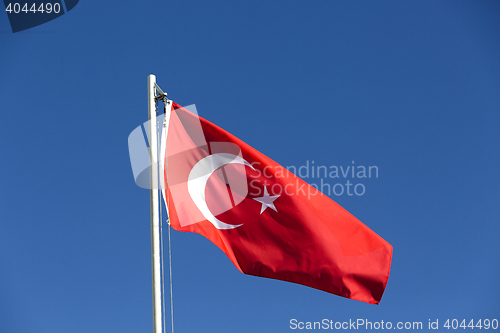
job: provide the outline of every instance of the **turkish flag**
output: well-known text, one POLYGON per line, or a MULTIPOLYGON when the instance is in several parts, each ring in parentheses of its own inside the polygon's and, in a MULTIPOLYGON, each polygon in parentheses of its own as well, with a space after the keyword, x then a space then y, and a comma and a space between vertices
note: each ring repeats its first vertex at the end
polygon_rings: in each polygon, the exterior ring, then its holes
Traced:
POLYGON ((348 298, 375 304, 379 303, 387 283, 392 257, 392 246, 335 202, 277 163, 226 131, 200 117, 193 112, 174 103, 165 117, 161 146, 161 167, 163 171, 163 193, 171 225, 175 230, 199 233, 207 238, 221 249, 242 273, 297 283, 348 298))

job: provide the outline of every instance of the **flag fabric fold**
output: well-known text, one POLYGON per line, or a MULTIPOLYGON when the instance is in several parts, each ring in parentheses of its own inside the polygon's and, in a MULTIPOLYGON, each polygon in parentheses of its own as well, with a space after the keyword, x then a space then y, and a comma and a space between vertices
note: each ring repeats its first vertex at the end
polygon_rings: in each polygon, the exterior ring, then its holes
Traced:
POLYGON ((199 233, 219 247, 240 271, 246 274, 297 283, 348 298, 374 304, 379 303, 387 283, 392 257, 392 246, 335 202, 274 161, 231 134, 185 108, 174 103, 166 117, 162 139, 162 166, 164 187, 162 191, 168 211, 171 226, 176 230, 199 233))

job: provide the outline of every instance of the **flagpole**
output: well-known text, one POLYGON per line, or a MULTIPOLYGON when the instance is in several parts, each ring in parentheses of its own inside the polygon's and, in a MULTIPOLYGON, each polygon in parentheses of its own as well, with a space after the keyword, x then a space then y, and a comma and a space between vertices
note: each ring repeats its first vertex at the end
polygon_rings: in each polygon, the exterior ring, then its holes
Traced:
POLYGON ((153 313, 153 323, 154 333, 162 333, 162 310, 161 287, 160 235, 159 220, 159 205, 158 158, 157 154, 158 152, 157 131, 156 126, 157 124, 155 103, 156 91, 155 87, 156 83, 156 76, 152 74, 148 76, 148 125, 150 161, 149 167, 150 185, 150 200, 151 222, 152 270, 153 313))

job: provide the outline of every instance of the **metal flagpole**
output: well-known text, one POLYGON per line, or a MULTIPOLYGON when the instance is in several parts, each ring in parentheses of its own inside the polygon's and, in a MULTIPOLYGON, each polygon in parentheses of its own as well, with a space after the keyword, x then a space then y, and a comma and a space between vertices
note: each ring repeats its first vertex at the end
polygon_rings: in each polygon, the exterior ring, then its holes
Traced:
POLYGON ((162 310, 161 287, 160 235, 159 207, 159 200, 158 155, 157 157, 158 148, 156 124, 157 124, 155 103, 156 93, 156 75, 148 75, 148 101, 149 139, 150 164, 149 168, 150 182, 150 199, 151 221, 152 266, 152 279, 153 301, 153 321, 154 333, 162 333, 162 310))

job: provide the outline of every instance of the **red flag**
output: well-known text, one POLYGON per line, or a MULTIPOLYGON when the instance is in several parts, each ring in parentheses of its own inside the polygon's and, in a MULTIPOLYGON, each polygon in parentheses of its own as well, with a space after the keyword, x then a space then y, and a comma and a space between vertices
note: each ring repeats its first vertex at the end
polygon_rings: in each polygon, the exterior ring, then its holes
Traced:
POLYGON ((392 255, 392 246, 339 205, 277 163, 234 136, 183 107, 173 103, 172 110, 166 115, 162 137, 162 167, 165 184, 163 194, 168 210, 171 225, 175 230, 199 233, 207 238, 220 248, 240 271, 246 274, 282 280, 297 283, 349 298, 375 304, 379 303, 387 283, 392 255))

